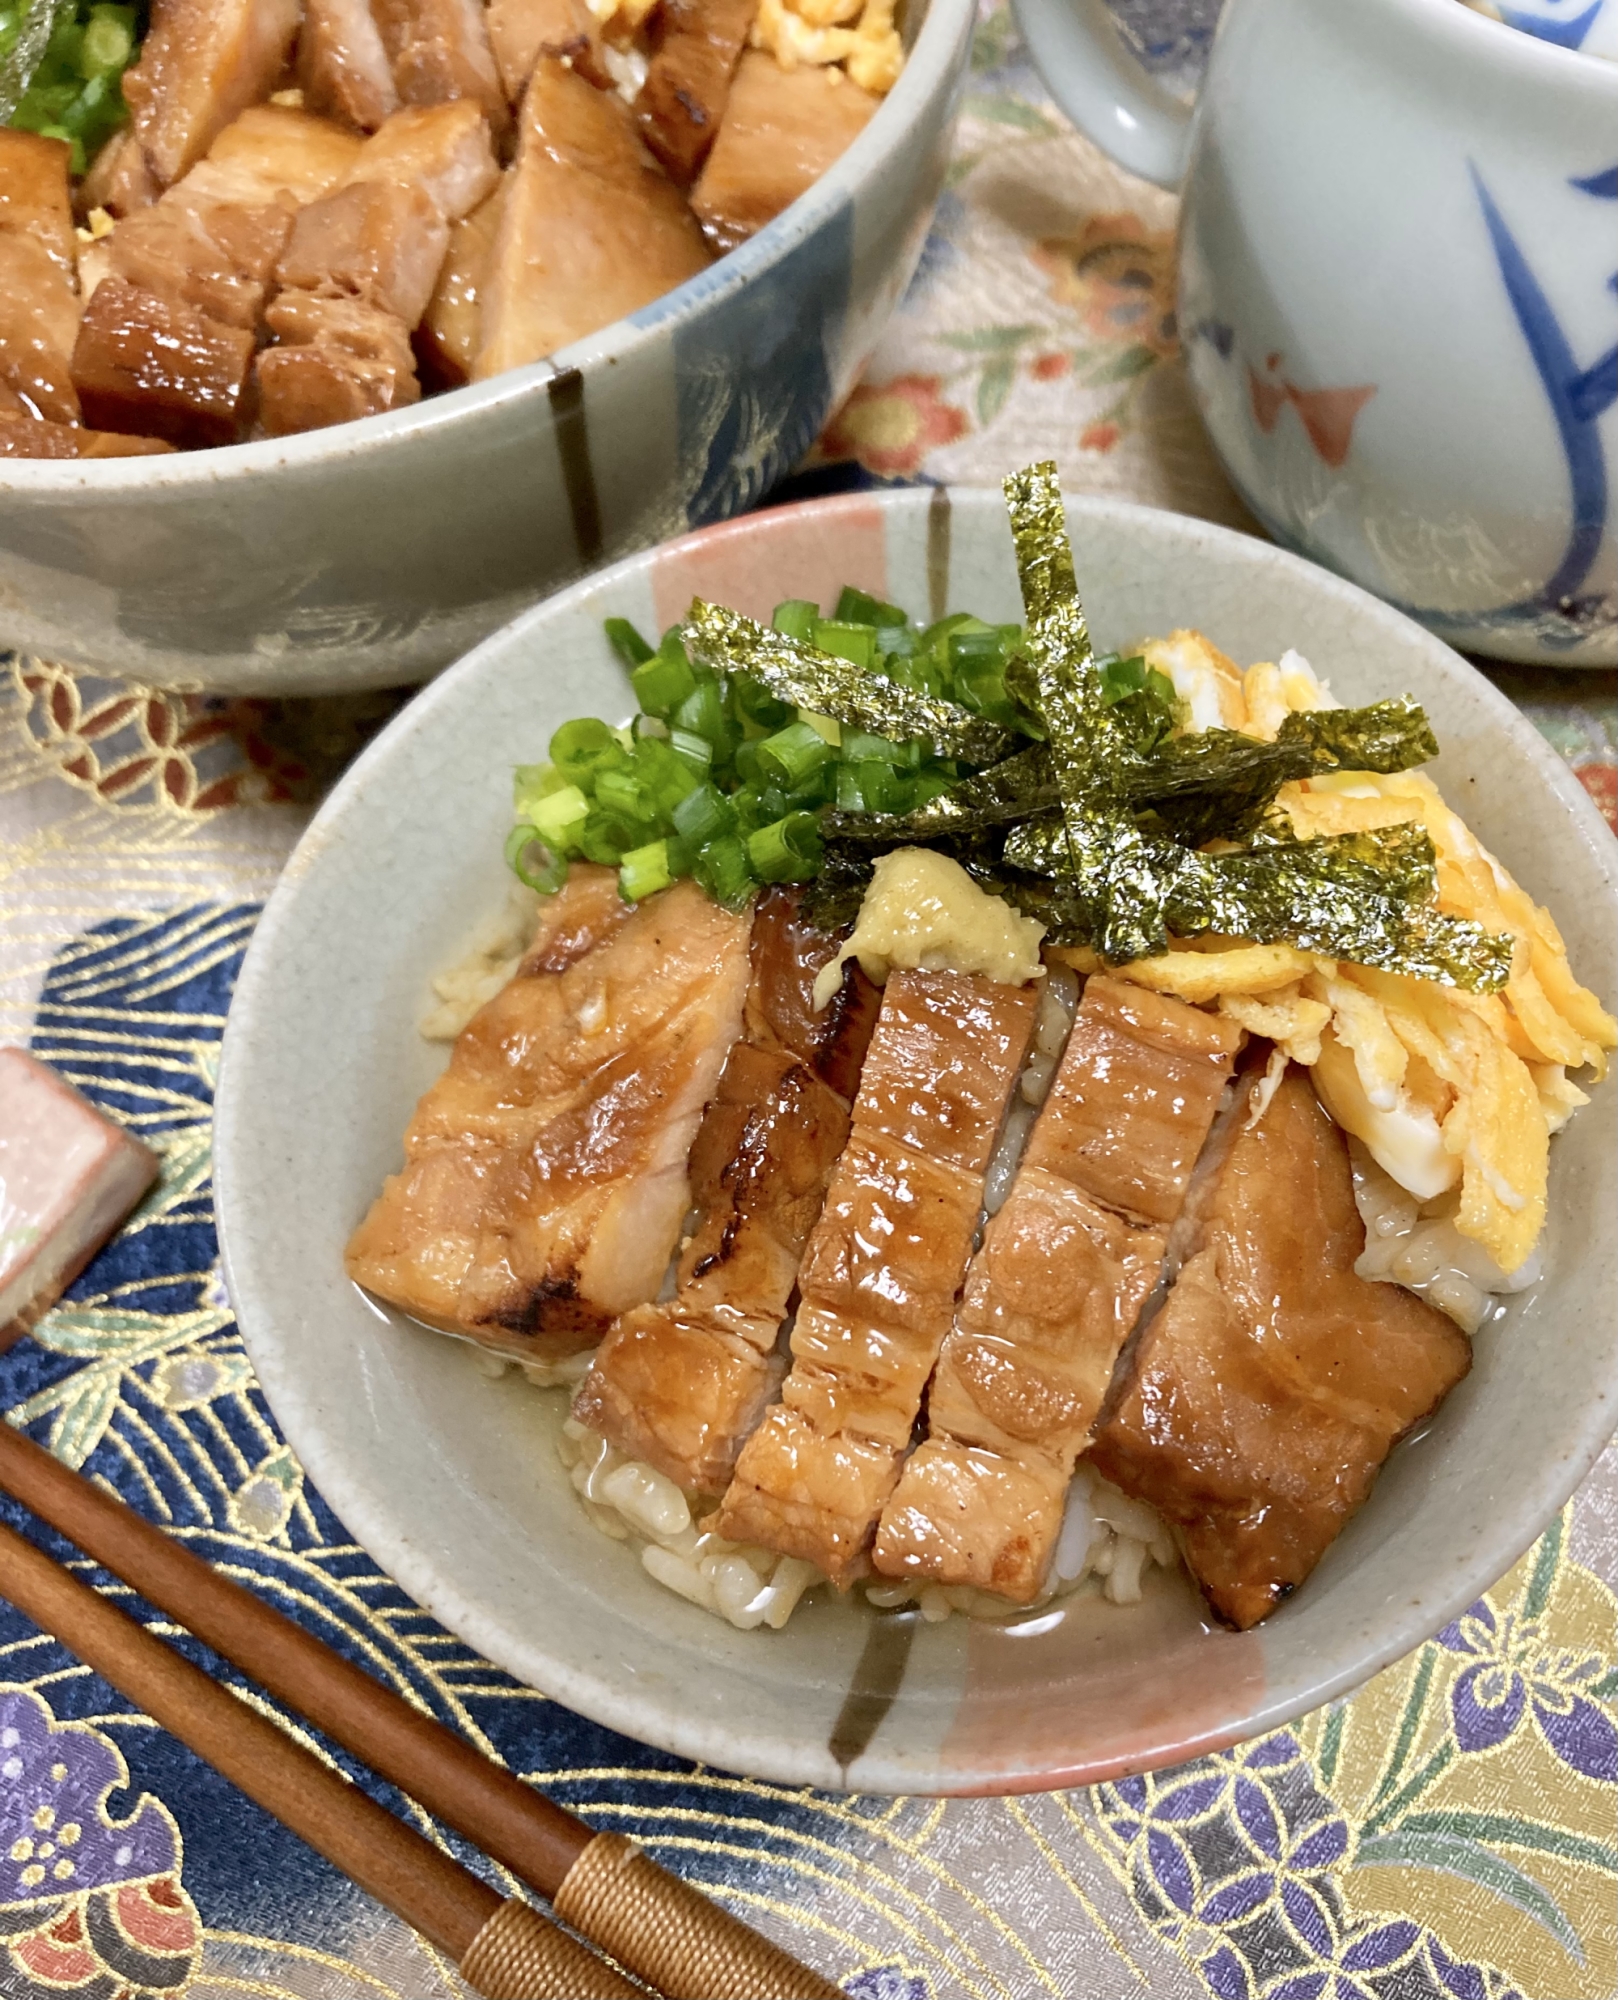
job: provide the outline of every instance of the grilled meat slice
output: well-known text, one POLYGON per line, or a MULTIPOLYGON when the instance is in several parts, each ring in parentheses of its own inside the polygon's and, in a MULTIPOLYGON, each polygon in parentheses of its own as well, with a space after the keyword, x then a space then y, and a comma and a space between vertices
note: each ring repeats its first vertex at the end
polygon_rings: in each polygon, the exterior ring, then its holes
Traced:
POLYGON ((414 338, 422 373, 430 386, 448 389, 469 382, 481 340, 482 301, 488 267, 499 225, 505 189, 503 180, 482 202, 451 229, 449 243, 434 292, 414 338))
POLYGON ((1178 1531, 1188 1565, 1219 1617, 1243 1630, 1259 1621, 1304 1581, 1367 1494, 1392 1445, 1434 1409, 1470 1366, 1470 1344, 1448 1318, 1399 1287, 1365 1281, 1353 1272, 1365 1236, 1354 1202, 1347 1140, 1320 1108, 1304 1070, 1290 1068, 1258 1124, 1237 1133, 1210 1196, 1202 1242, 1129 1358, 1091 1455, 1098 1470, 1127 1493, 1153 1504, 1178 1531))
POLYGON ((824 1009, 816 1012, 812 995, 816 977, 832 953, 829 935, 805 915, 800 891, 782 886, 765 889, 758 897, 754 915, 753 968, 746 1013, 746 1038, 761 1046, 780 1046, 798 1057, 839 1096, 852 1103, 882 1002, 882 992, 852 959, 845 967, 843 984, 824 1009))
POLYGON ((1106 1393, 1118 1355, 1159 1275, 1168 1238, 1231 1070, 1241 1032, 1217 1016, 1099 975, 1090 980, 1009 1197, 988 1226, 928 1394, 929 1440, 908 1462, 880 1525, 873 1560, 883 1574, 983 1587, 1024 1603, 1039 1593, 1060 1528, 1067 1485, 1106 1393))
POLYGON ((299 211, 276 271, 283 290, 265 317, 281 344, 260 357, 257 369, 261 418, 267 433, 281 435, 413 403, 420 394, 410 336, 434 292, 449 243, 451 227, 490 192, 498 177, 487 125, 477 103, 462 99, 428 107, 408 106, 396 112, 360 147, 342 186, 299 211))
MULTIPOLYGON (((391 1179, 349 1246, 349 1268, 355 1279, 419 1318, 524 1358, 560 1355, 594 1344, 614 1317, 656 1295, 689 1202, 688 1153, 704 1108, 739 1029, 747 976, 748 921, 720 909, 687 881, 639 905, 596 946, 557 971, 539 969, 569 928, 565 910, 507 986, 481 1009, 456 1043, 447 1071, 424 1096, 406 1133, 407 1170, 391 1179), (421 1245, 416 1233, 436 1200, 476 1223, 421 1245)), ((578 869, 563 892, 590 925, 599 894, 596 871, 578 869)))
POLYGON ((658 44, 635 104, 636 117, 647 146, 679 187, 689 187, 704 163, 724 119, 732 78, 757 10, 758 0, 665 0, 659 17, 658 44))
POLYGON ((228 442, 245 416, 245 381, 237 375, 243 353, 251 360, 277 260, 282 256, 299 204, 315 200, 343 176, 358 155, 360 142, 332 125, 288 107, 253 106, 217 136, 208 154, 154 204, 126 217, 102 245, 105 275, 91 296, 72 365, 93 415, 106 428, 161 435, 179 444, 228 442), (121 289, 108 292, 106 280, 118 280, 121 289))
POLYGON ((613 89, 613 77, 605 64, 595 18, 585 0, 491 0, 487 10, 487 31, 506 96, 514 108, 518 106, 541 50, 567 59, 572 68, 598 89, 613 89))
POLYGON ((855 1103, 852 1132, 799 1270, 801 1302, 791 1341, 794 1362, 777 1405, 745 1446, 721 1508, 719 1532, 809 1559, 841 1583, 855 1574, 878 1515, 893 1489, 925 1386, 949 1326, 981 1206, 983 1177, 1032 1028, 1035 991, 949 973, 903 971, 890 976, 855 1103))
POLYGON ((510 127, 510 114, 491 50, 483 6, 479 0, 372 0, 374 16, 391 64, 395 84, 401 104, 431 106, 469 98, 481 108, 496 142, 503 142, 510 127))
POLYGON ((92 428, 161 438, 180 447, 217 445, 234 441, 242 427, 244 394, 254 349, 253 333, 215 321, 182 300, 161 298, 110 275, 96 287, 81 322, 73 352, 72 371, 85 422, 92 428))
POLYGON ((682 197, 659 171, 637 138, 631 112, 614 93, 597 90, 559 58, 543 51, 534 66, 522 107, 519 149, 487 274, 479 354, 473 372, 478 380, 539 359, 650 303, 705 267, 709 259, 700 233, 682 197))
POLYGON ((389 57, 368 0, 305 0, 304 21, 298 42, 297 71, 307 107, 363 133, 374 132, 400 105, 389 57))
POLYGON ((175 447, 159 439, 88 430, 79 425, 44 421, 0 409, 0 457, 61 458, 95 459, 142 456, 169 452, 175 447))
POLYGON ((693 1146, 689 1165, 696 1226, 681 1251, 676 1299, 629 1313, 610 1330, 575 1402, 574 1414, 631 1456, 651 1462, 689 1490, 723 1493, 741 1447, 779 1385, 783 1364, 772 1353, 794 1289, 801 1257, 849 1130, 848 1105, 774 1031, 777 1019, 799 1020, 818 971, 836 949, 837 940, 800 920, 797 891, 775 888, 761 894, 754 912, 744 1038, 735 1045, 693 1146))
POLYGON ((152 178, 137 134, 127 126, 106 142, 96 156, 76 191, 76 214, 86 216, 99 207, 115 218, 122 218, 152 204, 161 192, 152 178))
POLYGON ((788 71, 766 52, 749 49, 736 66, 721 126, 691 195, 693 209, 717 255, 730 251, 786 209, 843 153, 869 121, 881 102, 834 68, 802 65, 788 71))
POLYGON ((69 149, 62 141, 0 126, 0 399, 11 413, 66 426, 77 422, 81 412, 71 376, 71 358, 81 310, 76 271, 76 241, 69 197, 69 149))
POLYGON ((214 140, 242 111, 270 95, 291 51, 302 11, 300 0, 156 0, 138 62, 124 75, 122 88, 150 173, 161 189, 174 183, 205 154, 214 140))

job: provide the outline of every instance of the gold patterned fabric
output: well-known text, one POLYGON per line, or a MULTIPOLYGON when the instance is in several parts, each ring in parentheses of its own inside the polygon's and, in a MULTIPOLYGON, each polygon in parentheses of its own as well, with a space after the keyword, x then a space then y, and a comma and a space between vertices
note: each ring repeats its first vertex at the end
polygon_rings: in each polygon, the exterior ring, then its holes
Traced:
MULTIPOLYGON (((24 1042, 160 1151, 163 1177, 126 1229, 0 1369, 7 1416, 605 1832, 628 1834, 862 2000, 1069 2000, 1612 2000, 1618 1989, 1618 1458, 1610 1451, 1550 1534, 1462 1618, 1352 1699, 1193 1766, 1071 1794, 942 1802, 803 1794, 689 1766, 594 1727, 494 1670, 420 1612, 352 1541, 304 1477, 256 1387, 220 1282, 209 1192, 210 1105, 224 1011, 253 921, 322 787, 397 703, 391 696, 322 704, 225 703, 94 682, 54 663, 0 664, 0 1040, 24 1042)), ((1243 524, 1195 423, 1178 358, 1171 280, 1172 199, 1120 176, 1059 123, 997 9, 985 16, 950 189, 914 289, 800 483, 801 490, 922 478, 984 481, 1053 450, 1069 488, 1112 491, 1243 524)), ((296 1995, 302 2000, 436 2000, 465 1991, 449 1966, 20 1618, 0 1606, 0 1995, 296 1995)), ((1618 707, 1614 675, 1497 674, 1612 816, 1618 707)), ((1163 61, 1197 35, 1196 8, 1164 5, 1163 61)))

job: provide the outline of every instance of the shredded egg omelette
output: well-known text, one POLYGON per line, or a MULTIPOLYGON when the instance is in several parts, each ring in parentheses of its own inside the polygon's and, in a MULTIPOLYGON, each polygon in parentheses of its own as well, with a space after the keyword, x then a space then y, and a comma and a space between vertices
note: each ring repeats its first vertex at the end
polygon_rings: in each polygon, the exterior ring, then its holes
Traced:
MULTIPOLYGON (((1482 1247, 1507 1277, 1531 1256, 1545 1220, 1549 1138, 1587 1098, 1567 1072, 1588 1068, 1599 1078, 1618 1039, 1618 1023, 1574 977, 1555 922, 1477 840, 1425 775, 1337 772, 1284 786, 1277 799, 1299 837, 1339 834, 1419 820, 1436 851, 1439 907, 1518 941, 1511 976, 1502 993, 1485 995, 1323 958, 1288 947, 1203 938, 1113 970, 1121 976, 1195 1004, 1211 1005, 1276 1046, 1252 1114, 1259 1117, 1290 1059, 1308 1067, 1328 1114, 1363 1143, 1384 1171, 1422 1203, 1453 1201, 1455 1228, 1482 1247)), ((1194 728, 1225 727, 1273 740, 1287 713, 1339 705, 1296 651, 1242 671, 1199 633, 1184 630, 1141 645, 1143 656, 1171 679, 1194 728)), ((1094 963, 1092 953, 1062 955, 1094 963)))

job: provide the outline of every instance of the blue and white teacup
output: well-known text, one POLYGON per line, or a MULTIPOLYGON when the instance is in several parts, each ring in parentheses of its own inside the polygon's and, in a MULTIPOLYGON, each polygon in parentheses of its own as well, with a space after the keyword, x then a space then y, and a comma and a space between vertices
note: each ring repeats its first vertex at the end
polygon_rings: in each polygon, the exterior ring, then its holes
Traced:
POLYGON ((1618 545, 1612 487, 1618 468, 1618 63, 1598 59, 1618 38, 1618 0, 1494 0, 1488 11, 1446 0, 1227 0, 1195 107, 1169 96, 1124 52, 1100 0, 1016 0, 1031 51, 1063 108, 1126 167, 1184 191, 1179 259, 1181 331, 1196 399, 1225 466, 1250 507, 1279 540, 1354 578, 1467 650, 1511 659, 1580 666, 1618 663, 1618 545))

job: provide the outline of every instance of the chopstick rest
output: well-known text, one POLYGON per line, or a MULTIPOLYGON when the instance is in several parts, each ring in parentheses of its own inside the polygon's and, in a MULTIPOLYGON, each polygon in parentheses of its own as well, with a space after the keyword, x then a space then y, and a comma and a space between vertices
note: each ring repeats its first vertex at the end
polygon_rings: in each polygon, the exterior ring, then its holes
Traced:
POLYGON ((0 1588, 13 1604, 240 1789, 448 1955, 486 2000, 637 2000, 642 1991, 523 1902, 505 1899, 128 1616, 75 1578, 15 1531, 0 1523, 0 1588))
POLYGON ((0 1486, 272 1694, 547 1898, 562 1918, 671 2000, 840 2000, 839 1989, 622 1839, 595 1830, 473 1749, 465 1740, 413 1706, 10 1426, 0 1422, 0 1486))
POLYGON ((55 1302, 158 1177, 160 1163, 151 1150, 103 1114, 53 1070, 20 1047, 0 1047, 0 1352, 26 1333, 55 1302))

